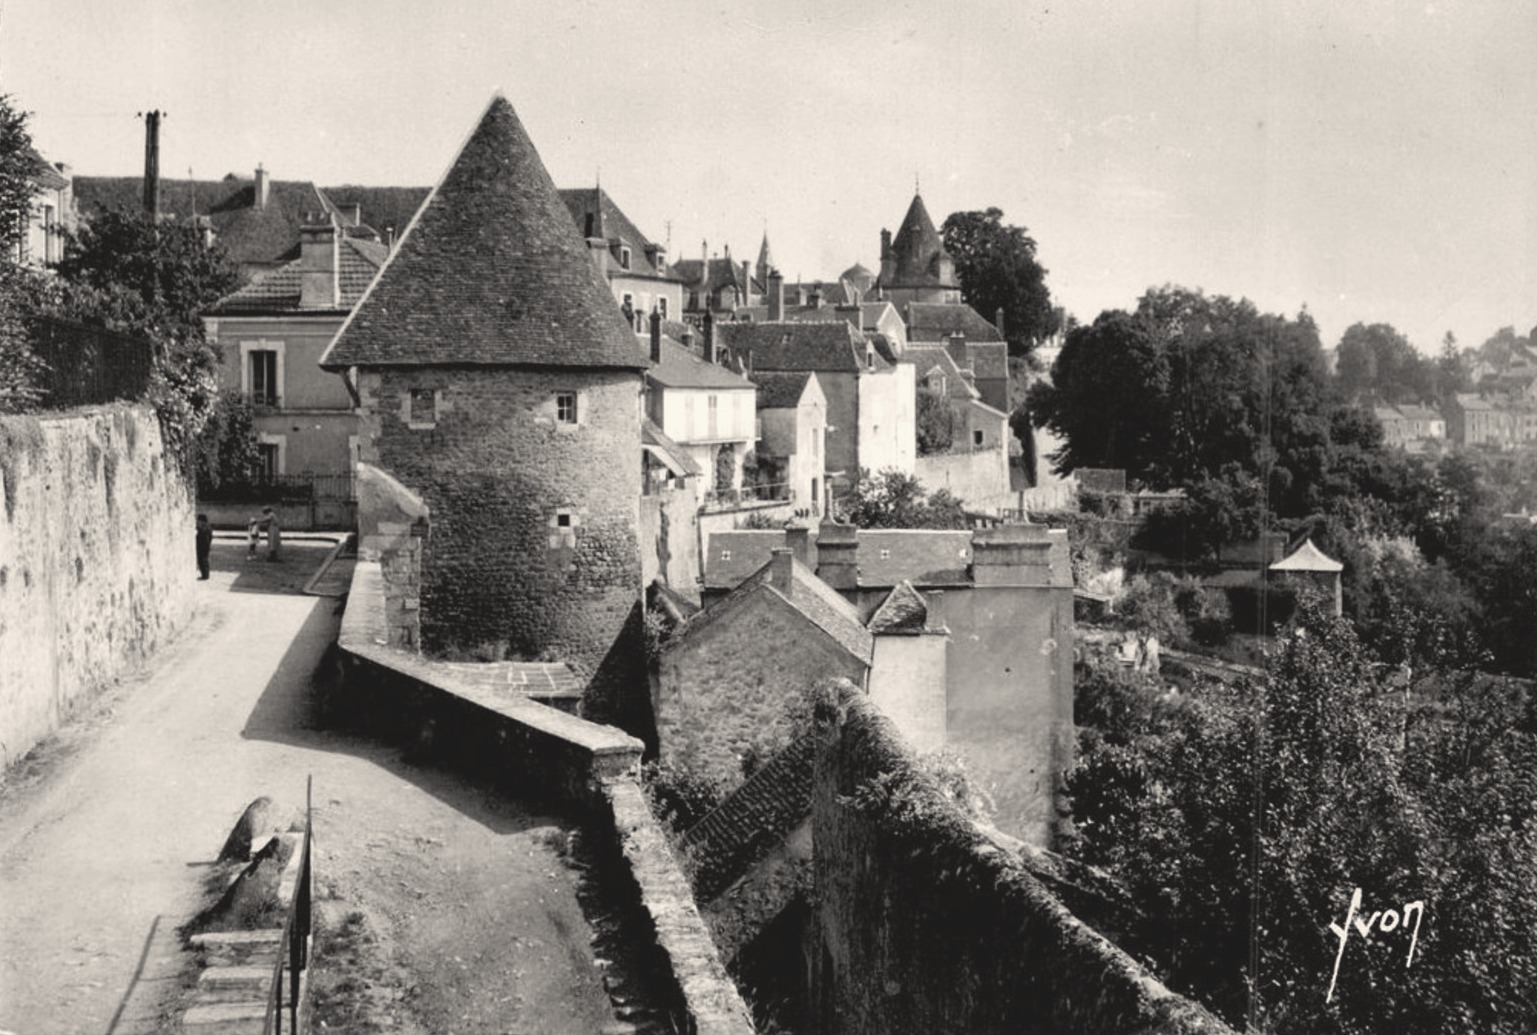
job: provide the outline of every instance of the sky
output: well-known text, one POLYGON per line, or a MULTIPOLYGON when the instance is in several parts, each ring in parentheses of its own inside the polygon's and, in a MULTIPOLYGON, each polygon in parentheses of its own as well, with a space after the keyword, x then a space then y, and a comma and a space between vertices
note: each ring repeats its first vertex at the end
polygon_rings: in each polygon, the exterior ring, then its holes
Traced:
POLYGON ((260 162, 279 180, 429 186, 438 180, 497 89, 513 103, 559 186, 601 185, 650 238, 669 243, 673 259, 723 252, 754 259, 764 231, 787 278, 829 278, 856 262, 878 269, 880 229, 897 230, 917 185, 936 224, 950 212, 995 207, 1034 238, 1055 299, 1083 322, 1165 283, 1250 299, 1267 312, 1311 312, 1327 348, 1354 322, 1390 322, 1424 351, 1437 351, 1446 332, 1473 346, 1508 324, 1524 334, 1537 324, 1537 6, 1524 0, 1488 3, 1282 0, 911 0, 731 0, 439 0, 435 3, 394 0, 0 0, 0 90, 28 111, 39 150, 83 175, 136 175, 143 170, 143 110, 162 109, 162 176, 249 177, 260 162))

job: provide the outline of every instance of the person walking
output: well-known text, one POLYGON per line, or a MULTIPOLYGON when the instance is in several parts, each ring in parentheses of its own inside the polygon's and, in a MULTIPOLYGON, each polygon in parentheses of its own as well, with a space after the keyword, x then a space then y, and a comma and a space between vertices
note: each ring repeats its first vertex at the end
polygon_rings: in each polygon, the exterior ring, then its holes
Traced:
POLYGON ((263 507, 262 523, 267 535, 267 560, 272 563, 279 560, 281 537, 280 523, 272 506, 263 507))
POLYGON ((208 580, 210 576, 210 556, 213 533, 206 514, 198 514, 196 520, 196 557, 200 580, 208 580))

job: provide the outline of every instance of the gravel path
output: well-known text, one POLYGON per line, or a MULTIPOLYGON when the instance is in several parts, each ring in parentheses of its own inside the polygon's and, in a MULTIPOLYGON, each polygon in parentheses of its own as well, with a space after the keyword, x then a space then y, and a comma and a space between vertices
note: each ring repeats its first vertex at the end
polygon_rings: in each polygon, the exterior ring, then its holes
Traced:
POLYGON ((338 600, 300 594, 332 544, 285 541, 283 562, 247 561, 239 543, 216 541, 213 579, 198 585, 195 621, 148 669, 103 695, 94 709, 9 772, 0 795, 0 1029, 26 1035, 76 1032, 115 1035, 162 1030, 188 975, 177 929, 208 902, 203 877, 230 827, 248 802, 262 794, 301 804, 306 774, 314 774, 317 885, 326 943, 345 951, 316 962, 330 1017, 349 1016, 348 1030, 455 1032, 597 1032, 613 1020, 575 895, 575 875, 560 863, 565 828, 558 819, 531 814, 450 774, 414 767, 392 749, 315 728, 315 679, 339 623, 338 600))

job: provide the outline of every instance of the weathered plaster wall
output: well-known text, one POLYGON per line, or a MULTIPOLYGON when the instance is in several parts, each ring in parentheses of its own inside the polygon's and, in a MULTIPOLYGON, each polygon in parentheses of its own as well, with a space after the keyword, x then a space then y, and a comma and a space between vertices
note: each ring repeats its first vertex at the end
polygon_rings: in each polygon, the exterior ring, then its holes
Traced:
POLYGON ((1011 493, 1006 448, 1001 443, 994 448, 921 456, 916 461, 916 477, 928 492, 945 489, 971 507, 981 509, 1014 505, 1011 493))
POLYGON ((1040 847, 1049 846, 1057 818, 1054 804, 1062 773, 1072 761, 1071 589, 1041 587, 978 587, 931 596, 931 622, 949 627, 947 743, 965 756, 970 772, 996 799, 998 828, 1040 847))
POLYGON ((916 634, 880 635, 875 636, 872 664, 869 676, 870 697, 893 721, 917 751, 931 751, 941 749, 946 743, 947 706, 947 636, 942 632, 924 632, 916 634))
POLYGON ((850 690, 841 696, 838 716, 824 715, 813 802, 816 892, 811 936, 813 996, 818 1031, 843 1035, 883 1035, 893 1032, 1035 1033, 1101 1035, 1225 1035, 1229 1030, 1204 1009, 1172 993, 1116 946, 1078 920, 1027 872, 1017 857, 993 844, 923 776, 894 726, 866 696, 850 690))
POLYGON ((640 540, 643 584, 648 585, 659 578, 674 591, 697 604, 700 598, 700 552, 697 479, 690 478, 685 486, 642 498, 640 508, 640 540))
POLYGON ((777 737, 787 741, 790 731, 788 703, 823 679, 844 677, 863 685, 865 666, 771 591, 755 593, 737 605, 751 610, 728 621, 710 621, 688 632, 660 658, 653 703, 662 758, 681 760, 734 786, 742 781, 741 759, 750 745, 777 737))
POLYGON ((122 406, 59 415, 0 417, 0 687, 0 756, 9 766, 103 686, 154 652, 187 618, 195 575, 193 502, 184 480, 164 452, 158 420, 149 408, 122 406))

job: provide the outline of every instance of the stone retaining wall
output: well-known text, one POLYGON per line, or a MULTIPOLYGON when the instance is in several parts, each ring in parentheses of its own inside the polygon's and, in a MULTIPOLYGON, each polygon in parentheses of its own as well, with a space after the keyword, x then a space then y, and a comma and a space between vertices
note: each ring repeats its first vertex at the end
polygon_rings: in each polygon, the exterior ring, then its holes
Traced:
POLYGON ((0 762, 9 767, 105 685, 144 661, 187 620, 196 576, 193 501, 174 459, 167 456, 155 412, 144 406, 117 405, 59 414, 0 417, 0 762))

